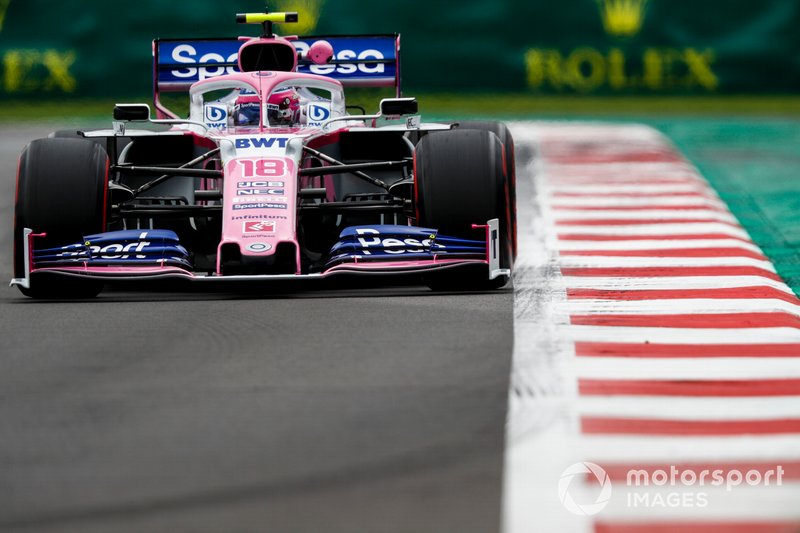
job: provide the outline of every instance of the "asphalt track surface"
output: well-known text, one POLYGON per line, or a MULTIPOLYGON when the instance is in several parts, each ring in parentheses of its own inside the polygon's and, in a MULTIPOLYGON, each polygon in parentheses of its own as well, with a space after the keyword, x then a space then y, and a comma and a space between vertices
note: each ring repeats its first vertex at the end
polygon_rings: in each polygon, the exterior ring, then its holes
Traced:
MULTIPOLYGON (((423 287, 398 287, 274 293, 131 292, 113 288, 92 302, 36 302, 22 297, 15 288, 0 289, 0 531, 85 532, 132 531, 254 531, 487 532, 499 530, 504 434, 513 333, 511 289, 481 294, 434 294, 423 287)), ((4 126, 0 131, 0 243, 2 280, 11 277, 11 238, 16 160, 25 143, 56 128, 4 126)))

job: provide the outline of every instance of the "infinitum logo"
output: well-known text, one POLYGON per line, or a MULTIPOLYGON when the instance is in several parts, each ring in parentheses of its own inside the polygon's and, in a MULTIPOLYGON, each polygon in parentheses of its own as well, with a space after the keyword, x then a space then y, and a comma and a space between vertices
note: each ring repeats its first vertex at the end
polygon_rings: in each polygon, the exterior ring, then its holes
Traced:
POLYGON ((645 17, 648 0, 597 0, 599 6, 603 24, 605 31, 612 36, 626 38, 632 37, 638 34, 641 30, 645 17))
MULTIPOLYGON (((558 491, 560 500, 566 509, 575 515, 588 516, 595 515, 604 509, 611 498, 612 486, 609 477, 603 468, 596 464, 589 462, 574 463, 563 471, 558 484, 558 491), (600 487, 594 501, 589 503, 577 503, 575 497, 580 492, 582 497, 587 491, 585 486, 581 481, 589 475, 594 478, 600 487)), ((578 497, 581 502, 585 498, 578 497)))

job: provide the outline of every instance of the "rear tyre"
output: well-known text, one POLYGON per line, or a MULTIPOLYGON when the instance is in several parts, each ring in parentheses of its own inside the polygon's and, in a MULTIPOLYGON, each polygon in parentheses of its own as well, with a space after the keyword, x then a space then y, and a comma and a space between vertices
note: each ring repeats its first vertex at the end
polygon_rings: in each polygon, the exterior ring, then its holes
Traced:
MULTIPOLYGON (((508 228, 510 223, 503 164, 503 146, 493 132, 474 130, 453 130, 432 133, 422 138, 416 147, 415 158, 418 225, 438 229, 442 234, 471 239, 482 239, 483 235, 480 230, 471 229, 471 224, 481 224, 496 217, 500 222, 500 268, 510 268, 513 260, 508 228)), ((426 275, 426 281, 433 290, 476 290, 499 288, 507 283, 509 276, 502 276, 488 281, 486 269, 459 268, 426 275)))
POLYGON ((517 258, 517 232, 516 199, 515 152, 514 140, 508 128, 504 123, 495 121, 462 121, 454 123, 454 128, 464 130, 472 130, 489 131, 497 135, 504 148, 504 168, 508 193, 508 200, 510 224, 509 226, 510 234, 509 238, 511 243, 513 260, 517 258))
MULTIPOLYGON (((15 208, 14 247, 14 269, 16 277, 24 277, 24 228, 30 228, 36 233, 47 233, 46 237, 33 239, 37 248, 52 247, 79 242, 84 236, 104 231, 106 223, 106 206, 109 161, 105 151, 99 144, 85 139, 47 138, 32 141, 24 150, 20 158, 17 180, 17 200, 15 208)), ((34 273, 31 278, 31 287, 27 289, 19 288, 25 295, 36 298, 88 298, 96 296, 104 284, 98 280, 34 273)))

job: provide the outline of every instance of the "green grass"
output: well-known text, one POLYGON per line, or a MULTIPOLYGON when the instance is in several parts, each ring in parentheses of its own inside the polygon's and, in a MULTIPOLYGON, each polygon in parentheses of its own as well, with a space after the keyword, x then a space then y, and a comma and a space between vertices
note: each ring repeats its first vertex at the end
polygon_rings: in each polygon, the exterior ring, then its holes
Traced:
POLYGON ((672 139, 689 158, 697 165, 756 243, 773 262, 778 272, 796 293, 800 294, 800 178, 800 120, 764 119, 693 119, 675 120, 659 119, 651 123, 672 139))
POLYGON ((506 119, 535 117, 602 118, 613 118, 637 116, 718 116, 741 115, 775 116, 779 117, 794 116, 800 117, 800 97, 775 96, 771 97, 734 96, 696 97, 603 97, 512 95, 424 95, 419 98, 421 111, 429 110, 434 114, 457 115, 476 115, 506 119))
POLYGON ((100 121, 110 121, 113 108, 115 101, 83 100, 55 101, 39 102, 17 101, 8 101, 0 105, 0 123, 42 122, 55 123, 62 123, 66 125, 80 125, 86 123, 94 123, 100 121))
MULTIPOLYGON (((418 98, 422 115, 433 118, 494 117, 499 119, 578 117, 600 118, 646 116, 720 116, 739 115, 785 117, 800 117, 800 97, 781 96, 635 97, 617 97, 543 96, 531 94, 419 94, 418 98)), ((110 120, 113 104, 120 101, 131 102, 151 102, 150 95, 137 98, 107 99, 82 99, 38 102, 20 101, 6 101, 0 108, 0 122, 41 121, 54 122, 110 120)), ((389 96, 386 91, 348 91, 348 103, 362 105, 369 112, 375 111, 380 98, 389 96)))

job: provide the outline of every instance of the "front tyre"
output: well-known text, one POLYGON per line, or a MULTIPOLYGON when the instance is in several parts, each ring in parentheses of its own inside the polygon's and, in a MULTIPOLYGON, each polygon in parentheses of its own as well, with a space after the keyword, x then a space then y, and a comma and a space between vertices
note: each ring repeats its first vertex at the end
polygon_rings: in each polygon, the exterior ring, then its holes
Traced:
MULTIPOLYGON (((509 199, 505 179, 503 145, 493 132, 478 130, 451 130, 427 134, 417 145, 415 153, 415 175, 417 195, 417 216, 419 226, 435 228, 447 235, 471 239, 479 239, 479 230, 472 229, 472 224, 482 224, 496 217, 500 222, 500 268, 512 268, 513 254, 511 244, 509 199)), ((474 269, 465 267, 426 275, 427 284, 434 290, 479 290, 499 288, 508 283, 508 275, 488 280, 486 268, 474 269)))
POLYGON ((517 252, 517 233, 516 210, 516 190, 515 147, 513 137, 508 127, 504 123, 496 121, 460 121, 453 124, 454 129, 489 131, 497 135, 504 148, 504 161, 505 181, 508 192, 508 201, 510 214, 509 237, 512 249, 512 257, 516 260, 517 252))
MULTIPOLYGON (((17 180, 17 199, 15 207, 14 242, 14 271, 16 277, 24 277, 24 228, 30 228, 36 233, 47 233, 46 237, 33 239, 36 248, 53 247, 79 242, 84 236, 105 231, 106 223, 109 160, 103 147, 91 140, 66 138, 47 138, 32 141, 24 150, 20 158, 17 180)), ((20 287, 21 293, 34 298, 92 298, 102 290, 103 282, 96 280, 34 272, 31 277, 31 286, 27 289, 20 287)))

